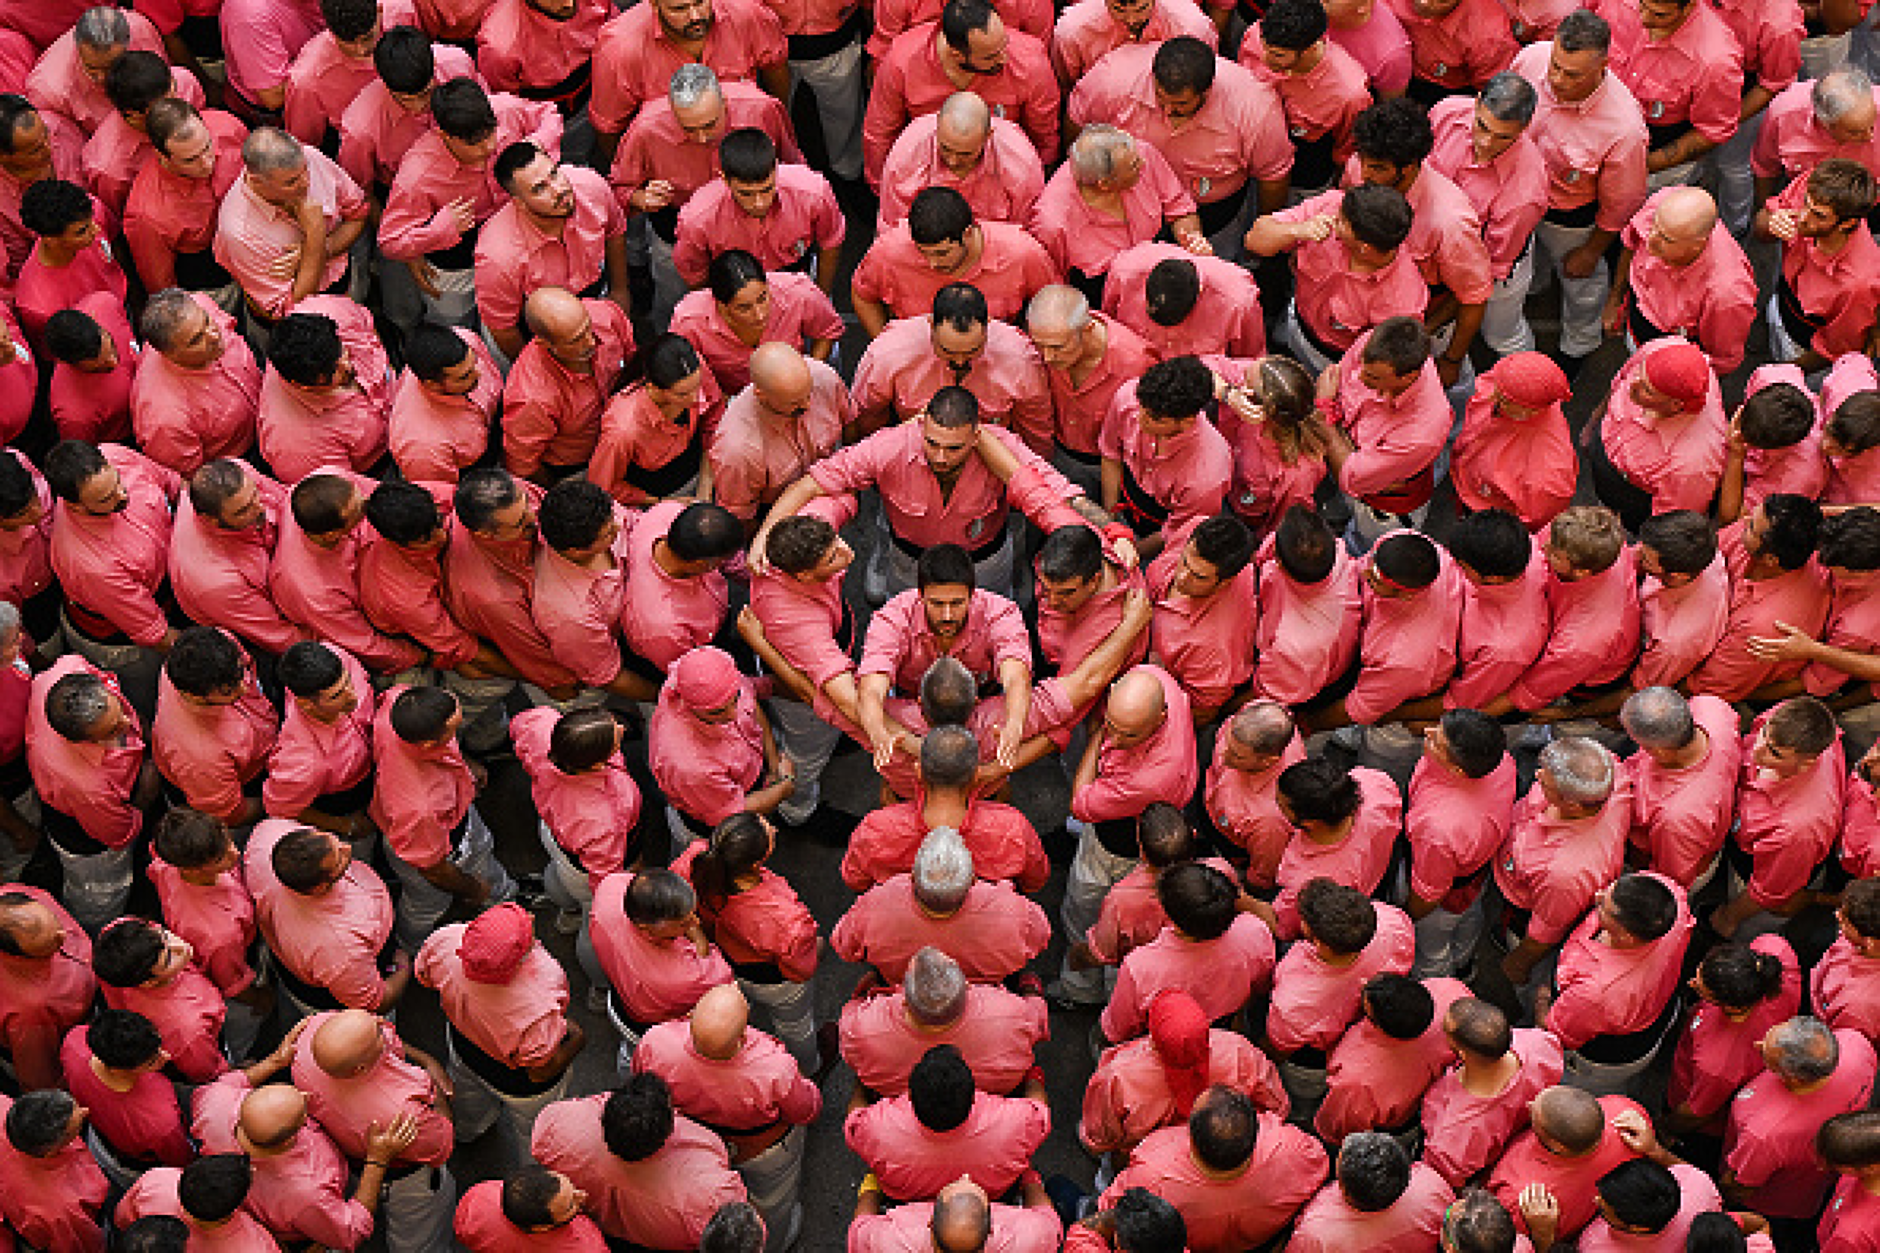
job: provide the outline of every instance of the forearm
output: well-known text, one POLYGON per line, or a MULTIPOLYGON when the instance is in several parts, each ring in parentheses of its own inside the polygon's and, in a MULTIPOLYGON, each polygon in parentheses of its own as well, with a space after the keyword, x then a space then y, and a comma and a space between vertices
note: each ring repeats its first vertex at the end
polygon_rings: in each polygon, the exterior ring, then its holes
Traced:
POLYGON ((342 222, 337 228, 329 233, 325 246, 326 257, 330 260, 345 254, 361 236, 367 224, 367 218, 363 215, 358 218, 342 222))
POLYGON ((1690 130, 1663 148, 1650 151, 1647 158, 1648 172, 1658 173, 1698 159, 1717 147, 1716 143, 1695 130, 1690 130))
POLYGON ((852 303, 857 319, 871 339, 879 336, 889 320, 887 307, 882 303, 851 292, 852 303))

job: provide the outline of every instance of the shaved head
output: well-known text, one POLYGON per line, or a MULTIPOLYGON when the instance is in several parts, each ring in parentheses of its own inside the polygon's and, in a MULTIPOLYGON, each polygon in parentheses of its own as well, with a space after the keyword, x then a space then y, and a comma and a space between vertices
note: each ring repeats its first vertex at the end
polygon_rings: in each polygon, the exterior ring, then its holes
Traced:
POLYGON ((986 101, 976 93, 965 91, 950 95, 937 113, 936 127, 946 140, 959 140, 963 142, 977 142, 984 139, 991 130, 992 113, 986 101))
POLYGON ((689 1017, 690 1034, 695 1047, 701 1055, 717 1060, 727 1060, 736 1055, 742 1046, 749 1015, 749 1004, 735 982, 729 982, 710 989, 696 1003, 689 1017))
POLYGON ((1604 1134, 1605 1114, 1596 1097, 1582 1090, 1563 1086, 1554 1086, 1543 1091, 1535 1099, 1532 1109, 1532 1118, 1535 1129, 1571 1156, 1581 1156, 1596 1149, 1604 1134))
POLYGON ((367 1011, 350 1009, 336 1013, 314 1031, 311 1044, 313 1060, 327 1074, 343 1079, 355 1077, 373 1065, 383 1051, 382 1020, 367 1011))
POLYGON ((578 296, 562 287, 542 287, 528 297, 524 307, 524 314, 527 325, 534 334, 551 339, 562 339, 578 333, 586 313, 578 296))
POLYGON ((290 1141, 307 1120, 307 1104, 304 1095, 294 1088, 284 1084, 269 1084, 250 1092, 241 1103, 238 1119, 239 1130, 249 1143, 260 1149, 276 1148, 290 1141))
POLYGON ((1656 211, 1656 225, 1665 232, 1694 235, 1708 232, 1718 219, 1718 210, 1715 202, 1709 193, 1698 187, 1678 187, 1666 192, 1656 211))
POLYGON ((810 368, 801 352, 793 345, 777 341, 768 341, 759 345, 751 354, 749 364, 752 385, 762 401, 776 411, 787 413, 808 400, 813 391, 813 379, 810 368))
POLYGON ((1233 738, 1252 751, 1266 755, 1276 754, 1284 750, 1294 734, 1294 723, 1290 714, 1284 706, 1272 701, 1258 701, 1243 708, 1234 718, 1230 725, 1233 738))
POLYGON ((943 1190, 935 1202, 930 1223, 930 1231, 936 1248, 946 1253, 976 1253, 984 1248, 991 1233, 991 1211, 986 1195, 970 1183, 963 1185, 956 1183, 943 1190))
POLYGON ((1038 290, 1027 305, 1026 316, 1027 326, 1030 330, 1060 333, 1081 330, 1091 322, 1089 299, 1076 289, 1064 284, 1052 284, 1038 290))
POLYGON ((1119 730, 1140 736, 1151 734, 1161 724, 1167 713, 1166 699, 1162 684, 1154 674, 1145 668, 1138 667, 1116 681, 1111 690, 1106 721, 1119 730))

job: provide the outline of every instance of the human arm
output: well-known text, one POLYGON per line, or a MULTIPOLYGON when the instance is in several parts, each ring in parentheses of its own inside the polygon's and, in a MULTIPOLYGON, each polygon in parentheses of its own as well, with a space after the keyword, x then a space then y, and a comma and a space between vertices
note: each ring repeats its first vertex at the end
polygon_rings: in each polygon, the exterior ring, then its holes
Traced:
POLYGON ((1813 639, 1800 628, 1779 620, 1775 625, 1782 634, 1775 636, 1751 636, 1746 647, 1752 656, 1764 662, 1785 662, 1802 661, 1824 665, 1863 682, 1880 682, 1880 655, 1859 652, 1813 639))
POLYGON ((1630 271, 1635 252, 1630 246, 1622 248, 1614 268, 1612 285, 1602 312, 1602 327, 1608 335, 1619 335, 1626 327, 1627 315, 1627 302, 1630 296, 1630 271))
POLYGON ((1266 215, 1256 219, 1248 231, 1244 242, 1248 251, 1262 257, 1269 257, 1291 251, 1307 242, 1322 242, 1331 236, 1336 226, 1336 214, 1325 213, 1296 222, 1284 221, 1276 215, 1266 215))

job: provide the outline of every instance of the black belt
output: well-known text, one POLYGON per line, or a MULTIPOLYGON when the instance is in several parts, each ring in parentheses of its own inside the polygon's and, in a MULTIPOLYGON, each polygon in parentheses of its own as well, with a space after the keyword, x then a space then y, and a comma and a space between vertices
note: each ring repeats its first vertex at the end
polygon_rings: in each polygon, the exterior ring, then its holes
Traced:
POLYGON ((784 975, 777 963, 771 961, 753 962, 728 961, 732 971, 739 979, 765 986, 777 986, 790 982, 784 975))
POLYGON ((1641 346, 1653 340, 1667 337, 1670 333, 1660 328, 1642 313, 1637 295, 1635 291, 1628 307, 1627 320, 1628 328, 1635 342, 1641 346))
MULTIPOLYGON (((994 538, 977 548, 969 551, 969 558, 976 564, 987 560, 998 552, 1005 544, 1005 530, 1002 525, 995 533, 994 538)), ((926 550, 891 531, 890 537, 895 546, 904 554, 917 562, 926 550)))
POLYGON ((1641 1030, 1626 1034, 1596 1036, 1576 1051, 1585 1060, 1602 1065, 1623 1065, 1640 1061, 1649 1054, 1665 1033, 1679 1009, 1679 1001, 1675 994, 1655 1021, 1641 1030))
POLYGON ((690 483, 697 475, 703 462, 703 443, 694 421, 688 414, 686 422, 692 429, 692 438, 672 459, 662 466, 647 467, 631 462, 623 469, 622 476, 626 482, 651 496, 662 499, 690 483))
POLYGON ((1104 851, 1116 857, 1134 860, 1141 856, 1136 818, 1127 818, 1098 820, 1088 826, 1104 851))
POLYGON ((490 1055, 472 1042, 450 1022, 445 1021, 446 1036, 458 1060, 496 1091, 505 1096, 520 1098, 540 1096, 554 1089, 560 1083, 561 1075, 545 1081, 531 1080, 525 1070, 509 1066, 490 1055))
POLYGON ((859 39, 863 30, 862 11, 857 7, 836 30, 820 34, 787 36, 788 59, 792 61, 810 61, 819 60, 846 49, 859 39))
MULTIPOLYGON (((347 1008, 324 986, 307 983, 291 970, 285 960, 277 953, 271 965, 273 972, 293 997, 317 1011, 335 1011, 347 1008)), ((377 966, 382 972, 392 964, 396 947, 395 936, 389 935, 376 956, 377 966)))
POLYGON ((1068 447, 1060 441, 1054 441, 1056 449, 1067 458, 1083 466, 1090 467, 1100 467, 1102 458, 1099 453, 1092 452, 1088 453, 1068 447))
POLYGON ((74 857, 95 856, 111 852, 110 848, 90 835, 77 819, 57 809, 41 797, 40 804, 42 815, 41 825, 43 833, 60 851, 74 857))
POLYGON ((1254 184, 1251 178, 1233 193, 1212 202, 1198 202, 1198 215, 1202 233, 1210 236, 1232 224, 1240 213, 1245 203, 1249 190, 1254 184))
POLYGON ((200 292, 214 291, 234 282, 233 276, 216 260, 210 247, 196 252, 176 251, 174 263, 174 274, 177 286, 189 291, 200 292))
POLYGON ((1127 524, 1140 539, 1161 530, 1167 520, 1169 511, 1142 487, 1126 461, 1121 463, 1122 476, 1121 495, 1113 511, 1117 519, 1127 524))
POLYGON ((312 807, 324 813, 336 816, 354 814, 364 811, 371 799, 376 781, 376 771, 369 767, 364 776, 355 784, 323 794, 314 801, 312 807))
POLYGON ((1307 1069, 1325 1070, 1329 1060, 1324 1049, 1308 1046, 1295 1051, 1285 1059, 1292 1064, 1307 1069))
POLYGON ((1693 129, 1691 122, 1687 119, 1678 121, 1656 124, 1647 123, 1649 138, 1649 148, 1654 151, 1676 142, 1693 129))
POLYGON ((1801 305, 1785 275, 1777 274, 1777 308, 1784 330, 1790 339, 1805 349, 1812 349, 1814 337, 1826 325, 1826 319, 1811 317, 1801 305))
POLYGON ((475 260, 475 250, 480 228, 474 225, 456 243, 450 247, 426 253, 426 260, 438 270, 459 271, 473 269, 475 260))
POLYGON ((516 93, 526 99, 555 103, 564 115, 571 115, 585 107, 591 83, 592 61, 584 58, 571 73, 558 83, 543 87, 520 86, 516 93))
POLYGON ((675 205, 644 214, 649 227, 661 239, 670 245, 676 242, 676 227, 679 210, 675 205))
POLYGON ((1291 184, 1303 189, 1328 187, 1339 174, 1336 158, 1337 131, 1329 128, 1316 139, 1301 139, 1295 136, 1292 140, 1295 158, 1291 173, 1291 184))
POLYGON ((1597 219, 1598 205, 1597 199, 1579 206, 1561 209, 1550 206, 1544 215, 1544 221, 1557 226, 1569 228, 1581 228, 1595 225, 1597 219))
POLYGON ((1322 339, 1314 332, 1301 312, 1295 308, 1294 321, 1307 343, 1322 355, 1335 362, 1343 358, 1345 350, 1338 349, 1322 339))
POLYGON ((1452 88, 1442 83, 1413 75, 1406 87, 1405 95, 1412 100, 1424 106, 1426 110, 1452 96, 1469 94, 1469 88, 1452 88))
POLYGON ((1093 307, 1101 307, 1104 294, 1106 274, 1089 275, 1077 267, 1070 267, 1066 274, 1066 282, 1085 296, 1093 307))
POLYGON ((184 15, 174 34, 199 61, 225 60, 218 14, 203 15, 184 15))

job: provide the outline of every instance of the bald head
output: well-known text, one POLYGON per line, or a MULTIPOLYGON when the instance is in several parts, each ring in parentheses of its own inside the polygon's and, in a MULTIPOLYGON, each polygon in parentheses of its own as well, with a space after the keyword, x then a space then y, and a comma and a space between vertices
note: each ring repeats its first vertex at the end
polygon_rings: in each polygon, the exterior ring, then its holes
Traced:
POLYGON ((1111 690, 1106 721, 1117 731, 1136 736, 1146 736, 1153 733, 1161 724, 1167 713, 1166 699, 1162 685, 1155 675, 1145 668, 1137 667, 1116 681, 1111 690))
POLYGON ((780 413, 790 413, 809 399, 812 389, 811 371, 802 353, 794 345, 778 341, 766 341, 751 353, 749 364, 752 385, 760 399, 773 410, 780 413))
POLYGON ((936 117, 936 128, 942 142, 951 145, 957 140, 962 147, 983 142, 991 130, 992 113, 986 101, 976 93, 964 91, 952 95, 943 103, 936 117))
POLYGON ((327 1074, 341 1079, 354 1077, 371 1067, 383 1050, 382 1021, 364 1010, 350 1009, 336 1013, 314 1031, 311 1046, 314 1062, 327 1074))
POLYGON ((1248 705, 1236 714, 1231 724, 1232 737, 1250 751, 1266 756, 1277 755, 1290 743, 1295 728, 1291 715, 1284 706, 1272 701, 1260 701, 1248 705))
POLYGON ((943 1253, 976 1253, 984 1248, 991 1233, 991 1212, 987 1195, 969 1180, 962 1180, 950 1185, 940 1193, 934 1205, 930 1222, 930 1232, 936 1248, 943 1253))
POLYGON ((735 981, 708 990, 696 1003, 689 1017, 690 1034, 695 1047, 701 1055, 717 1060, 727 1060, 736 1055, 742 1046, 749 1015, 748 1003, 735 981))
POLYGON ((1052 284, 1037 290, 1028 304, 1026 314, 1028 328, 1034 332, 1061 334, 1080 331, 1090 324, 1091 318, 1088 298, 1076 289, 1064 284, 1052 284))
POLYGON ((16 956, 39 960, 48 959, 59 950, 62 940, 62 927, 56 914, 42 902, 20 890, 0 893, 0 951, 16 956))
POLYGON ((578 334, 585 316, 585 311, 578 296, 562 287, 542 287, 528 297, 524 307, 525 320, 533 333, 547 339, 562 340, 578 334))
POLYGON ((238 1127, 243 1137, 253 1146, 265 1150, 279 1147, 291 1140, 307 1120, 307 1100, 296 1088, 283 1084, 269 1084, 250 1092, 242 1101, 238 1117, 238 1127))
POLYGON ((1561 1085, 1546 1089, 1534 1100, 1532 1118, 1535 1129, 1569 1156, 1581 1156, 1594 1150, 1602 1140, 1605 1124, 1604 1111, 1594 1096, 1582 1090, 1561 1085))
POLYGON ((1666 192, 1657 209, 1655 224, 1665 233, 1686 236, 1706 235, 1718 218, 1717 206, 1710 194, 1699 187, 1677 187, 1666 192))

